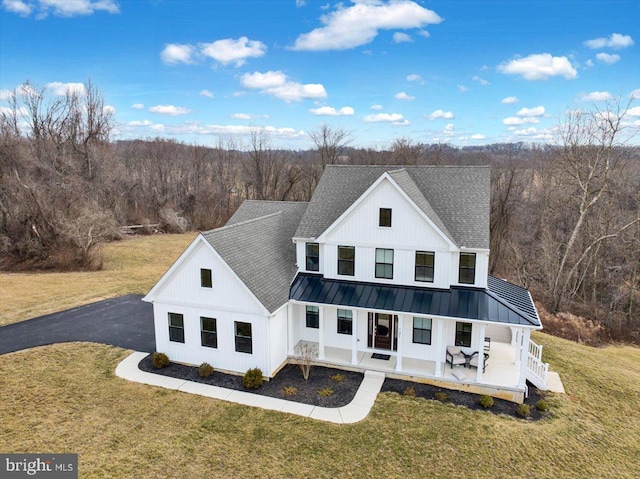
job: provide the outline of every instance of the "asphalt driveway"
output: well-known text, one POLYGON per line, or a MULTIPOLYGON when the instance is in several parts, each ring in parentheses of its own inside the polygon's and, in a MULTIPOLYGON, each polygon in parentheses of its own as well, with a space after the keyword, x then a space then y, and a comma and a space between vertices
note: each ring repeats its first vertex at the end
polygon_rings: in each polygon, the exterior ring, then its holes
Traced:
POLYGON ((152 304, 141 301, 142 295, 128 295, 94 303, 0 327, 0 354, 55 343, 81 341, 103 343, 144 352, 155 352, 155 340, 152 304))

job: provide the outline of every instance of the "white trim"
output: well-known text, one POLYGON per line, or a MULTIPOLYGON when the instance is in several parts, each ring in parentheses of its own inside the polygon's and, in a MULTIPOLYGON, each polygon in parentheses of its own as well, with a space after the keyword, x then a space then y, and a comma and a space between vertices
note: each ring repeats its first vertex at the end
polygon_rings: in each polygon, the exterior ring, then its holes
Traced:
POLYGON ((395 181, 387 172, 384 172, 369 188, 344 211, 338 218, 317 237, 316 242, 326 243, 325 237, 329 235, 331 231, 338 227, 365 199, 382 181, 387 180, 395 187, 400 194, 415 210, 442 238, 450 247, 451 252, 459 250, 458 246, 428 217, 395 181))
MULTIPOLYGON (((156 295, 174 273, 177 268, 184 262, 186 257, 195 249, 197 243, 202 242, 221 263, 226 266, 228 271, 239 283, 244 290, 252 297, 253 297, 262 310, 262 314, 266 316, 271 316, 272 314, 262 303, 241 279, 231 267, 205 238, 202 234, 199 234, 190 245, 179 257, 170 268, 142 300, 149 302, 155 302, 156 295)), ((188 303, 174 302, 168 303, 159 301, 159 303, 166 304, 180 304, 188 307, 188 303)), ((212 305, 203 306, 210 310, 212 305)), ((243 310, 229 309, 229 311, 241 311, 243 310)))

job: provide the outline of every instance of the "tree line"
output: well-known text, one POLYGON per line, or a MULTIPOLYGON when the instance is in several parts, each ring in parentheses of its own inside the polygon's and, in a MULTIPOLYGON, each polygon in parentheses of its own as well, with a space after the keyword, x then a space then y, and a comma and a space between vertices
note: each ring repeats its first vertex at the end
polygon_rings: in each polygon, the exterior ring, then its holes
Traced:
POLYGON ((89 82, 83 92, 69 92, 63 97, 54 97, 45 89, 26 84, 16 91, 0 114, 0 268, 6 270, 52 269, 61 270, 101 268, 99 244, 120 238, 124 226, 134 226, 136 232, 206 230, 223 225, 244 199, 308 201, 326 164, 443 165, 492 165, 490 273, 530 288, 538 302, 546 328, 586 341, 621 339, 640 341, 640 148, 627 143, 631 130, 625 115, 628 105, 602 110, 569 112, 558 128, 556 141, 548 145, 516 143, 459 148, 444 144, 424 144, 400 137, 385 149, 355 148, 352 132, 324 125, 309 134, 316 148, 299 152, 275 148, 267 132, 257 128, 247 138, 220 137, 212 148, 161 138, 111 141, 114 119, 97 88, 89 82))

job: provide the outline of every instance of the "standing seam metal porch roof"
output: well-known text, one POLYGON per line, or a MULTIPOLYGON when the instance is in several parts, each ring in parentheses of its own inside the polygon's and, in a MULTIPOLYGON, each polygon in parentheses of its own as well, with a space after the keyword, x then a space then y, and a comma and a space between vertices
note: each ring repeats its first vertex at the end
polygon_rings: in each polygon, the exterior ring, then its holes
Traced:
MULTIPOLYGON (((441 316, 473 320, 479 320, 517 326, 540 327, 541 323, 529 295, 530 305, 522 304, 524 296, 518 294, 519 305, 511 303, 508 299, 508 294, 499 295, 489 289, 477 289, 461 287, 452 287, 446 290, 429 288, 327 279, 320 275, 302 273, 297 276, 290 289, 290 299, 303 302, 316 303, 358 308, 441 316)), ((513 288, 520 288, 509 283, 513 288)))

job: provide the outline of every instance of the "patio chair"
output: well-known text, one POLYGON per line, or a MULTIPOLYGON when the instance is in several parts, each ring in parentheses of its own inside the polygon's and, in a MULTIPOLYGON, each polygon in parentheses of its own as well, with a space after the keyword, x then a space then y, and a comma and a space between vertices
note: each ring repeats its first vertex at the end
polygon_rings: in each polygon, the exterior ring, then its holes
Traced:
MULTIPOLYGON (((479 352, 477 351, 472 354, 470 359, 469 362, 469 368, 473 367, 478 368, 479 360, 479 352)), ((485 372, 489 356, 489 354, 485 352, 483 352, 483 372, 485 372)))
POLYGON ((450 364, 452 368, 457 365, 465 366, 467 361, 464 353, 462 352, 460 347, 454 346, 447 346, 446 355, 446 363, 450 364))

